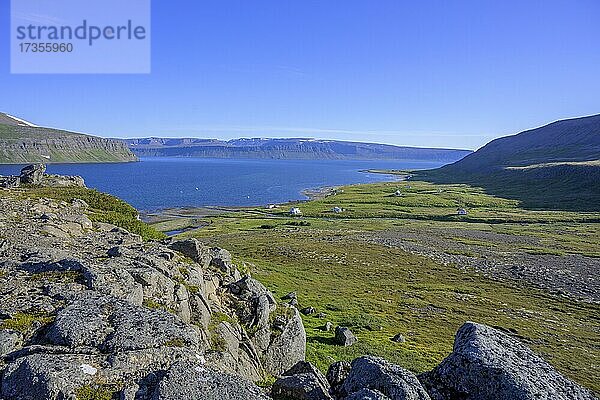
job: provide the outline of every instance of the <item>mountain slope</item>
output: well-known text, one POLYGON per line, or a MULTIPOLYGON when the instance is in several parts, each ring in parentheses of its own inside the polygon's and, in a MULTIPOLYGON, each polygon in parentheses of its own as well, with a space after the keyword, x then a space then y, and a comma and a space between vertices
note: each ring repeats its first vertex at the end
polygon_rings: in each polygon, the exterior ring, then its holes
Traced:
POLYGON ((600 115, 558 121, 545 126, 494 140, 472 154, 459 161, 435 170, 419 173, 422 178, 440 183, 459 182, 483 187, 491 193, 521 200, 524 206, 536 208, 594 211, 600 210, 600 115))
POLYGON ((4 113, 0 113, 0 163, 63 162, 122 162, 137 161, 136 157, 122 142, 83 134, 48 128, 38 127, 28 122, 4 113))
POLYGON ((379 144, 298 138, 282 139, 262 139, 258 138, 223 141, 212 139, 198 139, 184 138, 180 139, 162 138, 145 138, 143 139, 126 139, 125 141, 129 147, 136 155, 149 157, 162 156, 230 158, 302 159, 407 159, 452 162, 458 160, 472 152, 468 150, 403 147, 379 144))

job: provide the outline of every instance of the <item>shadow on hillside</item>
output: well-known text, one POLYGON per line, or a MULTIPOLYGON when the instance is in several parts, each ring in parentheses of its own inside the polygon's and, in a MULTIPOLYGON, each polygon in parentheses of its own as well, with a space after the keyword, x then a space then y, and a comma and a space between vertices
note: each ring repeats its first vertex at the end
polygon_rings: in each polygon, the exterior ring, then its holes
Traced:
POLYGON ((441 184, 456 184, 461 183, 483 188, 488 194, 505 198, 519 200, 523 208, 534 210, 546 210, 588 212, 600 212, 600 166, 576 165, 559 165, 540 168, 534 168, 522 170, 512 170, 498 169, 486 171, 476 174, 449 173, 442 168, 434 170, 418 171, 413 173, 413 180, 419 180, 441 184))
POLYGON ((323 337, 319 336, 317 337, 312 337, 307 339, 308 342, 315 343, 319 343, 332 346, 336 344, 334 338, 335 337, 323 337))

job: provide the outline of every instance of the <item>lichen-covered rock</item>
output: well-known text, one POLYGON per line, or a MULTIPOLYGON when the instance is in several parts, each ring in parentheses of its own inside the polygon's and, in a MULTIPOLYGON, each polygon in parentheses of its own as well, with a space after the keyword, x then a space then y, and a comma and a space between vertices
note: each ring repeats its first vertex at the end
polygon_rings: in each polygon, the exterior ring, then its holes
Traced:
POLYGON ((177 240, 169 244, 169 248, 173 250, 177 251, 183 254, 196 262, 204 267, 208 267, 212 258, 210 254, 210 249, 205 246, 195 239, 191 238, 184 240, 177 240))
POLYGON ((350 372, 351 368, 351 364, 346 361, 338 361, 330 365, 326 374, 326 378, 330 385, 331 389, 330 388, 331 393, 337 397, 341 397, 343 393, 342 387, 345 380, 348 376, 350 372))
POLYGON ((434 370, 419 377, 434 400, 451 400, 455 399, 478 400, 506 399, 523 400, 545 399, 560 400, 590 400, 595 398, 590 392, 561 375, 550 365, 517 340, 500 331, 484 325, 467 322, 457 332, 452 353, 434 370))
POLYGON ((81 355, 33 354, 18 359, 7 366, 4 372, 1 389, 1 397, 6 400, 55 400, 73 398, 75 391, 79 388, 92 383, 100 377, 97 370, 98 358, 93 356, 81 355))
POLYGON ((234 294, 239 301, 237 309, 237 314, 241 321, 248 326, 260 328, 268 325, 270 313, 275 310, 276 306, 275 300, 271 293, 259 282, 249 276, 244 276, 243 278, 229 285, 230 292, 234 294))
POLYGON ((354 393, 349 396, 345 397, 344 400, 390 400, 390 398, 386 396, 377 390, 371 389, 362 389, 359 391, 354 393))
POLYGON ((335 330, 335 335, 334 339, 335 343, 341 346, 346 346, 344 347, 350 346, 357 342, 356 336, 351 332, 349 328, 337 326, 335 330))
POLYGON ((257 386, 238 376, 218 372, 205 366, 188 362, 182 362, 174 365, 169 369, 163 379, 161 379, 152 395, 151 400, 190 400, 194 399, 211 400, 268 400, 267 396, 257 386))
POLYGON ((260 358, 265 371, 274 376, 279 376, 299 361, 303 361, 305 357, 306 345, 306 336, 301 318, 297 310, 285 304, 277 305, 274 297, 262 284, 249 276, 245 276, 239 280, 228 285, 229 291, 232 296, 233 307, 240 322, 249 329, 252 342, 260 358))
POLYGON ((237 281, 240 278, 239 273, 233 264, 231 254, 227 250, 215 247, 211 247, 209 251, 211 258, 210 265, 211 265, 221 270, 226 276, 230 276, 237 281))
POLYGON ((334 398, 329 393, 330 386, 324 375, 314 366, 308 362, 301 361, 285 372, 283 377, 279 378, 274 384, 272 388, 272 397, 276 400, 329 400, 334 398))
POLYGON ((73 348, 82 347, 96 347, 105 352, 112 352, 138 350, 163 346, 184 347, 192 349, 198 349, 200 341, 196 331, 175 316, 167 312, 136 306, 127 302, 107 296, 96 296, 74 301, 58 313, 56 319, 49 328, 46 337, 49 343, 73 348))
POLYGON ((408 371, 381 358, 368 356, 355 359, 352 363, 350 372, 343 385, 343 391, 349 395, 365 389, 377 390, 392 400, 430 400, 429 396, 415 375, 408 371))
POLYGON ((319 383, 315 376, 308 374, 297 374, 299 375, 285 376, 280 378, 273 384, 272 391, 272 396, 274 400, 328 400, 332 398, 319 383))
POLYGON ((5 355, 20 348, 23 342, 23 336, 20 332, 12 330, 6 329, 0 329, 0 356, 5 355))
MULTIPOLYGON (((109 224, 93 222, 86 215, 90 206, 80 201, 60 202, 44 198, 11 197, 0 196, 0 316, 4 330, 0 328, 0 376, 3 400, 24 399, 74 399, 78 389, 87 390, 102 384, 113 396, 127 400, 149 400, 171 366, 178 362, 195 363, 229 375, 227 379, 217 374, 213 390, 201 382, 192 386, 190 398, 209 398, 205 394, 226 398, 263 398, 253 385, 242 391, 246 378, 255 381, 263 380, 269 374, 280 374, 297 362, 304 359, 306 339, 302 322, 296 310, 284 306, 278 307, 272 295, 263 285, 249 277, 242 279, 227 250, 206 247, 196 240, 183 241, 143 242, 139 236, 109 224), (241 387, 232 389, 220 386, 243 382, 241 387)), ((165 388, 157 396, 187 399, 165 388)), ((49 175, 44 175, 42 186, 46 184, 49 175)))
POLYGON ((20 178, 20 182, 23 184, 40 185, 46 170, 46 166, 43 164, 33 164, 25 167, 21 169, 20 178))
POLYGON ((271 342, 268 347, 266 352, 263 356, 263 364, 268 372, 277 377, 290 368, 299 361, 304 361, 306 352, 306 333, 299 313, 296 308, 284 305, 280 305, 284 311, 284 317, 285 322, 280 333, 273 335, 271 342))
POLYGON ((42 186, 54 187, 58 188, 63 187, 85 187, 85 183, 83 178, 79 176, 66 176, 50 174, 46 174, 41 183, 42 186))
POLYGON ((234 373, 250 380, 257 381, 263 377, 263 367, 259 355, 252 342, 243 328, 239 325, 223 321, 211 333, 212 350, 207 356, 208 363, 213 366, 218 368, 223 371, 234 373))

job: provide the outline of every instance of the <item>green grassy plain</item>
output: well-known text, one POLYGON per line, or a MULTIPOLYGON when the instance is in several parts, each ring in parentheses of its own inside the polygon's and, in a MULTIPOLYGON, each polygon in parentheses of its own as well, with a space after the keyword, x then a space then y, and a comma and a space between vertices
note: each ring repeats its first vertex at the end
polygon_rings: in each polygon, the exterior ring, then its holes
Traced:
POLYGON ((272 211, 259 208, 211 216, 209 226, 180 235, 195 237, 230 250, 238 263, 246 268, 278 296, 297 290, 301 306, 315 306, 317 314, 303 317, 308 337, 307 358, 323 370, 334 360, 350 360, 362 354, 380 355, 417 373, 431 369, 450 353, 455 332, 466 321, 481 322, 510 331, 568 376, 595 391, 600 391, 600 309, 598 305, 548 293, 522 282, 493 280, 475 272, 439 262, 427 257, 359 239, 360 234, 386 232, 410 232, 441 237, 454 245, 457 253, 468 253, 473 249, 500 253, 518 250, 530 254, 575 254, 600 258, 600 213, 523 210, 518 201, 489 196, 481 189, 465 185, 438 185, 414 180, 342 187, 335 195, 301 204, 302 218, 292 218, 287 215, 288 205, 272 211), (358 344, 345 348, 332 344, 333 333, 321 330, 326 321, 350 327, 359 337, 358 344), (518 239, 513 243, 505 243, 487 238, 486 234, 508 235, 518 239), (389 339, 399 332, 406 337, 406 343, 394 343, 389 339), (464 206, 469 212, 467 216, 457 216, 456 209, 464 206), (335 206, 345 209, 339 215, 330 210, 335 206), (398 188, 403 196, 392 196, 398 188), (324 318, 315 317, 320 312, 327 314, 324 318))

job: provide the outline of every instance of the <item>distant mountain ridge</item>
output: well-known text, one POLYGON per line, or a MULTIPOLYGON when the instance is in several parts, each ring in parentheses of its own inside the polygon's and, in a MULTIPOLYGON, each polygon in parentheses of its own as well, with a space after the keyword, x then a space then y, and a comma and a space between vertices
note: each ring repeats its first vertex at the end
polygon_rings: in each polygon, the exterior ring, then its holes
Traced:
POLYGON ((267 139, 263 138, 236 139, 225 141, 214 139, 175 138, 154 138, 124 139, 128 147, 137 155, 141 157, 171 156, 184 157, 229 158, 297 159, 355 159, 359 160, 374 159, 402 159, 423 160, 445 162, 454 162, 471 153, 471 150, 423 148, 387 145, 381 144, 300 138, 267 139))
POLYGON ((136 161, 137 157, 120 141, 50 128, 39 127, 29 122, 5 113, 0 113, 0 163, 15 164, 41 162, 45 163, 122 162, 136 161))
POLYGON ((515 135, 495 139, 477 151, 452 164, 430 171, 419 173, 423 177, 441 183, 455 182, 466 183, 486 188, 491 193, 522 200, 524 205, 536 208, 567 209, 586 211, 600 211, 600 114, 591 116, 557 121, 541 127, 525 131, 515 135))

